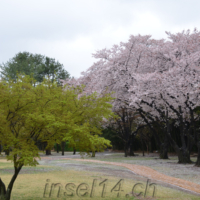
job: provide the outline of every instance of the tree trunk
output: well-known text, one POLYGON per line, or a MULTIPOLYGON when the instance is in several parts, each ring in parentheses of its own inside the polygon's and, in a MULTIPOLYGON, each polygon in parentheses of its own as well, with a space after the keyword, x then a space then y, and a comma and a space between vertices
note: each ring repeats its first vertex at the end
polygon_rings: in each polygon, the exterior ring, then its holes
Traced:
POLYGON ((184 164, 188 163, 192 163, 192 161, 190 159, 190 154, 187 144, 186 146, 186 141, 185 137, 186 129, 185 125, 183 121, 182 112, 181 106, 179 106, 179 111, 181 114, 179 118, 180 120, 180 132, 182 147, 179 152, 178 155, 179 160, 178 163, 184 163, 184 164))
POLYGON ((95 157, 95 151, 92 151, 92 157, 95 157))
POLYGON ((128 155, 129 150, 128 152, 130 144, 129 130, 126 129, 125 132, 125 139, 124 137, 125 141, 124 148, 125 153, 124 151, 125 155, 126 158, 128 155))
POLYGON ((4 198, 2 197, 5 197, 6 193, 6 189, 5 185, 2 181, 0 177, 0 200, 4 198))
POLYGON ((142 139, 141 138, 142 148, 143 156, 145 156, 144 151, 144 144, 142 139))
POLYGON ((200 167, 200 142, 198 142, 197 145, 198 149, 198 153, 197 160, 195 164, 195 166, 200 167))
POLYGON ((178 159, 179 159, 178 163, 183 164, 189 164, 193 162, 191 161, 189 151, 186 149, 184 149, 180 148, 180 150, 178 154, 178 159))
POLYGON ((76 149, 74 147, 73 151, 74 149, 73 154, 74 156, 76 153, 76 149))
POLYGON ((15 181, 23 165, 19 167, 17 167, 19 168, 15 167, 15 171, 13 176, 7 188, 7 191, 5 185, 0 178, 0 200, 10 200, 12 189, 15 181))
POLYGON ((132 156, 136 156, 134 154, 133 147, 134 135, 131 134, 130 137, 130 151, 129 155, 132 156))
POLYGON ((169 141, 170 129, 170 125, 168 115, 168 111, 166 111, 165 116, 166 114, 165 118, 166 116, 166 127, 164 131, 165 134, 164 143, 163 142, 160 146, 160 158, 163 159, 168 159, 168 155, 169 141))
POLYGON ((44 149, 46 149, 45 151, 46 151, 46 155, 51 155, 51 151, 52 150, 48 149, 45 148, 47 147, 47 142, 44 142, 43 145, 44 149))
POLYGON ((169 142, 169 138, 167 134, 169 133, 166 133, 165 136, 164 144, 163 142, 160 146, 160 156, 159 154, 160 159, 168 159, 168 154, 169 142))
POLYGON ((148 126, 151 131, 152 134, 155 140, 157 148, 158 147, 159 149, 161 142, 161 140, 159 135, 156 130, 148 121, 145 116, 141 111, 140 109, 139 111, 142 118, 148 126))
POLYGON ((160 148, 160 156, 159 154, 160 159, 168 159, 168 148, 163 142, 160 148))
POLYGON ((187 164, 187 163, 189 164, 193 162, 190 160, 190 154, 188 150, 187 151, 187 147, 186 149, 180 148, 178 146, 171 136, 169 135, 168 134, 170 142, 173 148, 177 154, 178 156, 178 163, 187 164))
POLYGON ((125 152, 124 156, 127 157, 128 155, 128 146, 127 142, 125 142, 124 149, 124 154, 125 152))
POLYGON ((51 150, 50 149, 46 149, 46 155, 51 155, 51 150))
POLYGON ((59 152, 59 145, 60 144, 56 143, 56 148, 58 154, 59 152))
MULTIPOLYGON (((189 164, 192 163, 192 162, 190 158, 190 153, 188 149, 188 147, 186 147, 185 142, 185 140, 183 145, 182 143, 182 147, 179 149, 178 154, 178 159, 179 159, 178 163, 188 164, 187 163, 189 164)), ((182 140, 184 140, 183 135, 181 135, 182 140)))
POLYGON ((61 143, 62 153, 63 157, 64 156, 65 144, 67 143, 63 141, 61 143))

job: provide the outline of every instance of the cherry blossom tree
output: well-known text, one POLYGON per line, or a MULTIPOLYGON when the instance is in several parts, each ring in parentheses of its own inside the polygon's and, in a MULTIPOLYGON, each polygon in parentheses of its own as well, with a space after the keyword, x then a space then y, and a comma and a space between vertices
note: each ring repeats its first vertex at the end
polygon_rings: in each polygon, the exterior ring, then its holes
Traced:
MULTIPOLYGON (((155 72, 157 69, 161 71, 167 70, 172 64, 168 62, 166 66, 166 56, 159 53, 164 49, 164 40, 152 40, 150 35, 144 36, 139 35, 137 36, 130 36, 128 43, 120 43, 120 45, 115 45, 110 49, 105 49, 98 51, 93 55, 98 61, 91 66, 87 71, 82 73, 83 76, 78 79, 72 79, 68 81, 68 84, 76 85, 80 85, 82 84, 86 85, 85 92, 89 94, 96 91, 100 94, 104 94, 106 92, 115 92, 112 96, 116 98, 113 104, 113 110, 119 115, 118 124, 125 126, 120 128, 121 131, 119 135, 123 136, 123 138, 125 149, 125 157, 126 155, 127 149, 130 143, 130 139, 132 136, 131 124, 133 120, 128 119, 128 114, 125 118, 124 115, 129 109, 129 113, 135 111, 133 106, 130 106, 130 95, 128 91, 134 83, 133 73, 142 74, 149 72, 155 72), (123 120, 126 118, 126 122, 123 120), (130 124, 127 126, 128 122, 130 124)), ((158 138, 158 133, 156 136, 153 130, 155 136, 157 139, 157 145, 162 144, 158 138)))
MULTIPOLYGON (((154 137, 163 157, 167 158, 167 151, 169 144, 172 144, 179 156, 179 162, 190 162, 189 154, 193 144, 199 142, 197 128, 193 128, 198 120, 198 115, 195 114, 194 110, 198 105, 198 84, 200 56, 200 33, 195 29, 191 35, 189 30, 185 32, 174 34, 166 32, 169 40, 152 40, 150 35, 142 36, 131 36, 127 43, 120 43, 120 45, 115 45, 110 49, 105 49, 98 51, 93 55, 98 61, 92 65, 89 69, 82 73, 82 77, 68 81, 69 84, 77 85, 86 84, 85 93, 89 94, 95 91, 102 95, 108 92, 114 92, 115 101, 113 103, 113 109, 116 113, 123 109, 128 109, 139 112, 142 119, 149 127, 154 137), (175 124, 180 127, 182 145, 181 150, 170 135, 170 128, 175 124), (155 128, 155 124, 160 125, 164 133, 161 138, 155 128)), ((133 131, 129 128, 129 135, 133 131)))
MULTIPOLYGON (((165 124, 167 135, 179 158, 179 163, 190 163, 190 153, 193 146, 195 143, 199 147, 199 135, 197 127, 195 127, 196 123, 199 119, 199 116, 193 111, 199 104, 200 87, 199 82, 200 72, 199 74, 200 48, 200 33, 195 29, 191 35, 190 31, 179 33, 173 36, 171 33, 167 33, 172 42, 166 42, 166 47, 162 49, 166 51, 160 51, 160 55, 164 55, 167 59, 166 66, 170 66, 166 72, 155 71, 154 73, 142 74, 134 73, 133 76, 135 80, 137 80, 130 90, 132 94, 132 105, 149 113, 155 118, 161 119, 165 118, 165 124), (180 129, 180 133, 182 145, 180 149, 173 139, 170 134, 170 123, 174 122, 175 120, 180 129)), ((198 156, 197 166, 199 162, 199 158, 198 156)))
POLYGON ((101 94, 112 92, 114 91, 113 96, 116 99, 113 103, 113 110, 119 117, 117 122, 120 128, 120 134, 123 138, 125 149, 125 156, 127 156, 127 150, 129 147, 130 141, 132 137, 131 123, 133 122, 133 117, 131 113, 135 112, 134 108, 130 106, 129 95, 130 95, 128 91, 133 83, 133 79, 131 74, 134 72, 141 73, 148 72, 153 70, 154 62, 148 54, 152 54, 150 50, 151 46, 157 46, 157 40, 151 40, 149 35, 145 36, 137 35, 139 36, 130 36, 128 43, 120 43, 120 45, 115 45, 110 49, 105 49, 98 51, 93 55, 98 61, 91 66, 87 71, 82 73, 83 76, 76 80, 72 79, 68 81, 69 84, 78 85, 82 84, 86 85, 85 92, 89 94, 95 91, 101 94))

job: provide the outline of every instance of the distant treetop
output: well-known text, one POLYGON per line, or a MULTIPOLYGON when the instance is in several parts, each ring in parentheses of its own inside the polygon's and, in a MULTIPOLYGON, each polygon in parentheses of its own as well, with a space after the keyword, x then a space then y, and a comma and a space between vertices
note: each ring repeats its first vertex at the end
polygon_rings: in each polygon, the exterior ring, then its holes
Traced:
POLYGON ((13 79, 16 80, 17 78, 17 74, 20 74, 33 75, 34 79, 38 82, 42 82, 44 77, 47 78, 51 79, 53 81, 57 81, 58 83, 60 78, 61 79, 65 80, 69 78, 70 78, 70 74, 65 70, 63 64, 60 63, 53 58, 50 58, 46 56, 39 54, 34 54, 27 52, 19 52, 15 57, 11 58, 8 62, 0 64, 1 74, 1 78, 5 80, 13 79))

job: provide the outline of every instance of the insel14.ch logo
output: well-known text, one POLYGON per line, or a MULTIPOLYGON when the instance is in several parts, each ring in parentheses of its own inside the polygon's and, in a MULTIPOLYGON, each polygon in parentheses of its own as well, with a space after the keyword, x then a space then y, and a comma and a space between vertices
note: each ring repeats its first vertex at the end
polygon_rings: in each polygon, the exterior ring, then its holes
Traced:
POLYGON ((142 183, 137 183, 133 185, 132 190, 133 191, 128 194, 124 194, 125 192, 123 187, 124 179, 120 179, 109 192, 107 189, 108 183, 108 179, 106 179, 102 181, 98 184, 98 179, 94 179, 91 187, 86 183, 82 183, 76 186, 74 183, 67 183, 64 188, 64 186, 60 183, 51 183, 50 179, 47 179, 46 182, 43 195, 44 198, 52 198, 53 196, 60 197, 72 197, 77 195, 79 197, 96 197, 95 192, 97 188, 101 190, 101 196, 102 198, 107 197, 109 197, 109 193, 113 193, 116 192, 116 197, 124 197, 128 198, 130 196, 140 197, 142 196, 146 197, 149 190, 151 188, 152 197, 155 197, 156 193, 156 186, 158 186, 154 183, 151 183, 151 179, 147 179, 146 185, 142 183), (56 193, 55 188, 56 190, 57 188, 57 196, 56 193))

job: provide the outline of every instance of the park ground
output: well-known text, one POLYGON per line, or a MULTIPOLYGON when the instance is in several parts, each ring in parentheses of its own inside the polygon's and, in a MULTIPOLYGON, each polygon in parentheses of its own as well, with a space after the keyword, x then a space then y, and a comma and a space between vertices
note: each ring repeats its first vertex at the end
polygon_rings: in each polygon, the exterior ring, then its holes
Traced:
MULTIPOLYGON (((163 160, 159 159, 158 154, 154 153, 147 154, 143 157, 141 153, 136 153, 138 156, 125 158, 123 153, 104 151, 106 152, 96 153, 96 157, 92 158, 88 156, 81 157, 78 153, 72 156, 72 152, 65 152, 65 156, 61 156, 61 153, 52 152, 52 156, 45 156, 43 152, 40 153, 41 159, 38 166, 34 167, 27 166, 22 169, 14 185, 11 200, 31 200, 48 199, 52 200, 59 199, 175 199, 196 200, 200 199, 200 190, 198 194, 193 191, 189 190, 159 180, 148 178, 148 170, 141 175, 132 171, 126 167, 113 165, 104 163, 88 162, 87 159, 94 161, 99 161, 137 165, 136 167, 142 171, 143 167, 148 167, 162 174, 173 178, 177 178, 184 181, 188 181, 189 185, 196 184, 200 185, 200 168, 194 167, 194 164, 177 164, 178 158, 172 154, 168 160, 163 160), (50 198, 50 188, 49 186, 58 183, 61 189, 58 197, 57 197, 59 186, 52 191, 50 198), (67 195, 74 193, 74 195, 65 197, 64 192, 66 193, 65 186, 70 183, 72 184, 67 187, 72 189, 72 191, 67 191, 67 195), (148 184, 156 183, 146 190, 147 180, 149 179, 148 184), (131 195, 134 186, 135 197, 131 195), (84 196, 82 195, 88 191, 88 195, 84 196), (136 196, 141 192, 142 192, 140 196, 136 196), (153 197, 154 188, 156 189, 153 197)), ((7 185, 12 177, 13 171, 13 164, 5 159, 5 156, 0 156, 0 177, 7 185)), ((192 157, 192 161, 196 161, 196 157, 192 157)))

